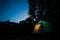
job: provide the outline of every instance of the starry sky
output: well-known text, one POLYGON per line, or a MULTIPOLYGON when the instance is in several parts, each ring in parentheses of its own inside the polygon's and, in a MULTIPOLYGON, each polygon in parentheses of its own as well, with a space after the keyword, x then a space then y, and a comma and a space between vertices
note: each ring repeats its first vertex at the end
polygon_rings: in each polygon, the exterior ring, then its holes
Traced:
POLYGON ((18 22, 26 19, 27 17, 28 19, 28 4, 27 0, 0 0, 0 21, 5 21, 10 20, 12 22, 17 22, 18 24, 18 22))

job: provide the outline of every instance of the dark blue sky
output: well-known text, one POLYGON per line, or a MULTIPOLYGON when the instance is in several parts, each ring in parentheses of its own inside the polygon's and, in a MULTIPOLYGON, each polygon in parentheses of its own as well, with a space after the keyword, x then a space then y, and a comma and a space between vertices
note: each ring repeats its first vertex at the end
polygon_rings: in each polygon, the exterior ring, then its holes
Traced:
POLYGON ((27 0, 0 0, 0 21, 4 21, 9 20, 12 22, 18 22, 22 20, 25 20, 28 16, 28 5, 27 0))

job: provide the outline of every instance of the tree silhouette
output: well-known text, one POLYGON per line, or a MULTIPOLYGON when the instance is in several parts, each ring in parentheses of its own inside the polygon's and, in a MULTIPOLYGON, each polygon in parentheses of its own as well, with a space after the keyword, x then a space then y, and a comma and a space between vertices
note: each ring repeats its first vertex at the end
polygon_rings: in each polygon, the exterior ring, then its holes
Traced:
POLYGON ((34 17, 37 21, 44 20, 47 22, 52 24, 53 25, 54 25, 56 20, 55 20, 57 16, 56 15, 56 10, 57 12, 56 7, 56 0, 28 0, 29 6, 29 13, 28 14, 32 16, 34 20, 34 17))
POLYGON ((37 21, 37 19, 40 20, 43 18, 43 13, 45 10, 45 4, 42 4, 44 3, 40 0, 30 0, 28 1, 29 3, 29 16, 30 14, 33 18, 34 20, 34 17, 37 21))
POLYGON ((28 0, 29 6, 29 13, 28 13, 31 17, 35 18, 36 17, 35 14, 35 9, 36 11, 35 4, 36 6, 35 1, 36 0, 28 0))
POLYGON ((43 20, 46 20, 48 22, 49 21, 52 22, 52 20, 54 19, 55 16, 55 13, 56 13, 56 0, 29 0, 28 2, 29 2, 29 13, 27 13, 33 17, 33 20, 35 18, 37 20, 38 19, 39 21, 43 19, 43 20), (51 20, 51 21, 50 21, 51 20))

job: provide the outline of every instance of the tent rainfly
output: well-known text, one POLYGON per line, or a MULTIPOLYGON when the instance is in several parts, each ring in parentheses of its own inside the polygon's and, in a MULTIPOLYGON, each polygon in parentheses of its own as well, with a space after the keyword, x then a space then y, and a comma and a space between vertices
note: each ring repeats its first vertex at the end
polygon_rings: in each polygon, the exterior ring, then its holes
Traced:
POLYGON ((40 21, 36 24, 34 28, 33 33, 38 33, 47 32, 51 32, 52 31, 51 28, 51 24, 49 24, 49 23, 42 20, 43 21, 40 21))

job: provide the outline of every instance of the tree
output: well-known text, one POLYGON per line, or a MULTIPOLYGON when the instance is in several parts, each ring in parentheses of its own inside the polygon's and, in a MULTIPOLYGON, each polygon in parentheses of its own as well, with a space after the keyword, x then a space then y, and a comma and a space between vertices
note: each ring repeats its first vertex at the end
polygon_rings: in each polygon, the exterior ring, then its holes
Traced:
POLYGON ((30 14, 33 18, 34 20, 34 17, 37 21, 44 20, 49 23, 51 23, 54 27, 55 22, 57 18, 57 14, 56 13, 58 9, 56 11, 56 0, 30 0, 28 1, 29 3, 29 16, 30 14))
POLYGON ((29 13, 27 13, 33 17, 34 20, 34 18, 39 20, 39 21, 43 19, 43 20, 50 21, 50 19, 53 19, 54 17, 55 11, 56 13, 56 7, 55 9, 56 5, 56 0, 31 0, 27 1, 29 2, 29 13), (47 19, 48 19, 48 20, 47 20, 47 19))
POLYGON ((43 13, 44 13, 46 9, 45 10, 45 5, 42 0, 28 0, 29 4, 29 13, 27 13, 33 17, 34 20, 34 17, 37 21, 42 19, 43 19, 43 13), (38 19, 39 20, 37 20, 37 19, 38 19))
POLYGON ((35 4, 35 0, 28 0, 29 6, 29 13, 28 14, 32 16, 33 16, 34 19, 35 17, 35 9, 36 11, 35 4))

